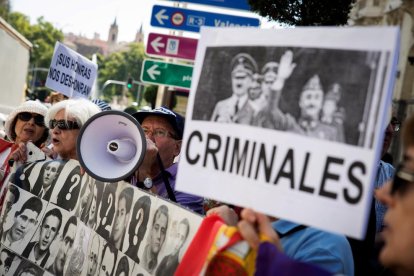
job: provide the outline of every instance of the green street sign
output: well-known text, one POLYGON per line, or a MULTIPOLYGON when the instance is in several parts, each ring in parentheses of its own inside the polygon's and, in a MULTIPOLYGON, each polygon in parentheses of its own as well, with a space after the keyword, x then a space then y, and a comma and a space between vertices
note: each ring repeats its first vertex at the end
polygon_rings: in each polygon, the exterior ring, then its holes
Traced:
POLYGON ((192 66, 165 62, 158 60, 145 59, 142 67, 141 76, 141 81, 143 82, 155 84, 160 85, 172 86, 187 89, 191 88, 191 83, 193 68, 192 66))

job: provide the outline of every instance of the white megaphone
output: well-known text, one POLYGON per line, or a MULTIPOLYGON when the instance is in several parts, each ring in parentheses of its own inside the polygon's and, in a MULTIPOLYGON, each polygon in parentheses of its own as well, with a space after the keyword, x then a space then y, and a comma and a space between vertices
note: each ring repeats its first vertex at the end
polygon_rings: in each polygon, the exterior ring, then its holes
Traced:
POLYGON ((132 174, 139 166, 143 161, 146 149, 146 142, 145 135, 137 120, 130 115, 124 112, 111 110, 101 112, 91 117, 84 125, 81 129, 77 141, 77 147, 79 160, 82 166, 91 177, 104 182, 114 182, 123 180, 132 174))

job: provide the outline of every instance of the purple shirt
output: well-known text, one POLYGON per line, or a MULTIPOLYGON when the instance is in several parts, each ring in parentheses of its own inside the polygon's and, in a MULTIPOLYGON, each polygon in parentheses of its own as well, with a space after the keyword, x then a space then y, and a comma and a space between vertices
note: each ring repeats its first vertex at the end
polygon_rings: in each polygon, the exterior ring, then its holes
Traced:
MULTIPOLYGON (((176 177, 177 173, 178 163, 174 163, 174 164, 165 170, 165 171, 168 176, 169 183, 173 191, 177 201, 177 203, 194 211, 200 214, 203 214, 203 198, 193 195, 178 191, 175 190, 176 177)), ((157 189, 157 194, 162 197, 169 199, 168 194, 164 183, 161 174, 153 179, 153 184, 157 189)))

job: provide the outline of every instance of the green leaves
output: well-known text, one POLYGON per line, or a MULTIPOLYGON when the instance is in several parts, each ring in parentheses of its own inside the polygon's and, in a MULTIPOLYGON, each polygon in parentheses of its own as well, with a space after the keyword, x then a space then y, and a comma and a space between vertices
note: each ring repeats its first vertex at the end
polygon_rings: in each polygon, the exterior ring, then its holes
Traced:
POLYGON ((256 12, 262 16, 267 18, 273 21, 277 21, 283 24, 299 26, 322 26, 343 25, 347 24, 348 16, 352 3, 356 0, 305 0, 280 0, 276 1, 272 0, 249 0, 252 11, 256 12))

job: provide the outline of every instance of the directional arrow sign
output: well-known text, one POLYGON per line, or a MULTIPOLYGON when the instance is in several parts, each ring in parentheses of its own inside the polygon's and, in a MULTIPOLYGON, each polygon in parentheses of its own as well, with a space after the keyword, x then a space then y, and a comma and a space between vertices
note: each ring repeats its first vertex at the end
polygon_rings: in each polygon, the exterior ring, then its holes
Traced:
POLYGON ((191 60, 195 59, 196 50, 198 41, 196 39, 154 33, 150 33, 148 37, 147 45, 146 50, 147 55, 161 57, 171 57, 180 59, 191 60))
POLYGON ((250 11, 250 7, 248 3, 248 0, 169 0, 172 1, 184 2, 193 3, 207 5, 216 6, 225 8, 229 8, 250 11))
POLYGON ((238 27, 242 26, 247 27, 249 26, 254 27, 260 25, 259 19, 246 17, 226 15, 224 14, 212 13, 186 9, 169 7, 165 6, 154 5, 152 10, 151 23, 152 26, 185 31, 199 32, 201 26, 224 27, 238 27))
POLYGON ((158 84, 183 88, 188 89, 190 88, 193 69, 192 66, 170 63, 165 62, 157 60, 145 59, 142 67, 141 76, 141 81, 154 84, 158 84))

